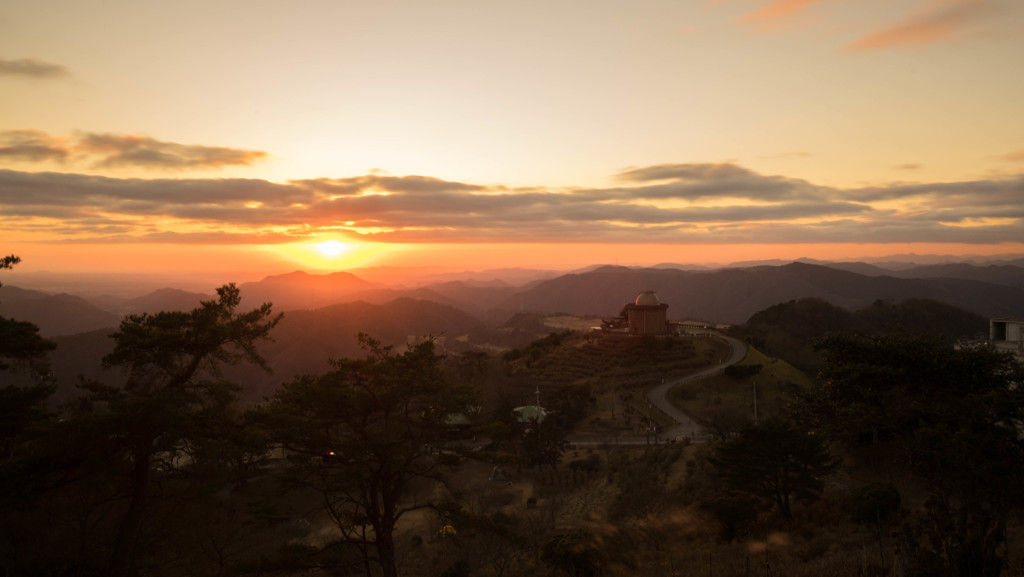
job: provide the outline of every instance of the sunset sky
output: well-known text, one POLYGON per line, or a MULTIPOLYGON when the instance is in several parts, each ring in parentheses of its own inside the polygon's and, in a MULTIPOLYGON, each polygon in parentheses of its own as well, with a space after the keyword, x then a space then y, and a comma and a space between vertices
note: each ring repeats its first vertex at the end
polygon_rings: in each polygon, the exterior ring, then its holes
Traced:
POLYGON ((894 254, 1024 254, 1024 3, 1019 0, 290 0, 286 1, 6 0, 0 7, 0 250, 20 255, 23 271, 196 271, 263 276, 302 268, 326 270, 388 265, 481 268, 598 264, 716 263, 773 258, 853 258, 894 254))

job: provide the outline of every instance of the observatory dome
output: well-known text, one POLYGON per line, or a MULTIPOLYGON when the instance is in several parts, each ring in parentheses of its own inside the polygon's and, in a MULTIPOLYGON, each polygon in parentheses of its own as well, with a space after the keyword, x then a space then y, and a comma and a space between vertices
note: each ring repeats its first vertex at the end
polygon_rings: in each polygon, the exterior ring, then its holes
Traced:
POLYGON ((654 291, 646 291, 639 294, 634 303, 638 306, 659 306, 660 302, 654 291))

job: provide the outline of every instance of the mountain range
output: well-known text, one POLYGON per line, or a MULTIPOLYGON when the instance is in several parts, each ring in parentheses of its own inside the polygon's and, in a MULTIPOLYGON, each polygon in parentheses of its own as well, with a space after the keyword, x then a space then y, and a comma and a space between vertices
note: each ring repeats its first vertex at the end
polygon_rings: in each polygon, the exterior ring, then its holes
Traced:
MULTIPOLYGON (((370 282, 346 271, 320 275, 297 271, 241 284, 242 308, 251 308, 268 301, 288 316, 347 303, 349 318, 377 318, 364 329, 399 334, 403 323, 422 332, 452 332, 447 325, 434 330, 419 317, 439 319, 446 315, 466 317, 465 323, 497 328, 516 313, 562 314, 611 318, 642 291, 653 290, 668 307, 671 320, 694 319, 717 323, 742 324, 757 312, 779 303, 812 297, 855 311, 879 300, 932 299, 990 318, 1024 316, 1024 267, 1020 264, 978 265, 967 263, 930 265, 894 270, 867 263, 794 263, 711 270, 686 270, 665 265, 647 268, 603 266, 518 285, 501 280, 448 280, 416 287, 370 282), (437 314, 435 304, 448 312, 437 314)), ((81 296, 25 289, 5 284, 0 289, 0 315, 36 323, 42 336, 50 337, 115 328, 126 314, 153 313, 165 310, 188 310, 214 295, 166 288, 128 299, 106 295, 81 296)))
MULTIPOLYGON (((782 303, 813 299, 850 311, 887 310, 881 304, 926 299, 962 309, 976 319, 963 328, 970 336, 987 332, 985 318, 1024 317, 1024 267, 1013 264, 979 266, 970 263, 921 266, 894 271, 865 263, 819 264, 792 262, 785 264, 711 270, 686 269, 668 266, 645 268, 601 266, 517 285, 501 279, 444 280, 411 288, 369 281, 347 272, 318 275, 298 271, 240 285, 243 311, 268 301, 285 314, 269 341, 259 347, 275 374, 244 367, 230 368, 226 376, 244 385, 246 399, 257 401, 292 376, 326 371, 332 358, 361 356, 356 336, 363 331, 386 344, 399 346, 425 336, 436 338, 442 352, 455 355, 472 350, 496 352, 522 347, 547 334, 567 328, 591 326, 616 315, 642 291, 653 290, 668 306, 669 320, 699 320, 712 323, 743 324, 759 313, 782 303)), ((42 335, 58 343, 50 358, 61 399, 72 398, 79 376, 110 382, 119 378, 101 369, 100 359, 114 347, 110 336, 125 315, 192 309, 215 295, 165 288, 129 298, 106 295, 55 294, 5 285, 0 288, 0 315, 37 324, 42 335)), ((815 324, 828 323, 825 313, 815 324)))

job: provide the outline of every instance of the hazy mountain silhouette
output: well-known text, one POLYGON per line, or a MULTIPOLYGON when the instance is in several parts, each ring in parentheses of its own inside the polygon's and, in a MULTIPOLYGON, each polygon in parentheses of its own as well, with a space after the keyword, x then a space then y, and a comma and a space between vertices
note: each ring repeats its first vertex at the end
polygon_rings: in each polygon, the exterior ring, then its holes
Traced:
POLYGON ((214 294, 205 294, 185 291, 173 288, 164 288, 140 297, 127 300, 122 306, 122 313, 138 314, 143 313, 155 313, 163 311, 182 310, 190 310, 199 306, 201 301, 217 299, 214 294))
MULTIPOLYGON (((670 268, 638 268, 602 266, 517 287, 500 281, 449 281, 410 289, 376 284, 344 272, 320 275, 297 272, 267 277, 259 282, 241 284, 242 308, 251 308, 270 301, 278 311, 316 310, 331 305, 357 301, 379 305, 406 298, 449 306, 495 327, 519 312, 556 313, 603 317, 614 316, 641 291, 654 290, 669 307, 670 319, 695 319, 734 324, 743 323, 755 313, 776 304, 811 297, 851 310, 860 309, 879 299, 896 302, 916 298, 937 300, 986 317, 1024 316, 1024 267, 1003 264, 980 266, 965 263, 919 266, 893 272, 868 263, 816 264, 795 262, 780 266, 763 266, 699 271, 670 268)), ((162 289, 134 299, 102 298, 103 309, 70 294, 56 295, 4 285, 0 290, 0 314, 35 323, 46 337, 116 327, 125 313, 189 310, 211 296, 174 289, 162 289)))
MULTIPOLYGON (((364 355, 357 342, 357 334, 362 331, 400 351, 405 344, 427 336, 436 337, 441 352, 462 350, 470 346, 458 340, 482 324, 478 319, 454 308, 436 303, 405 298, 382 304, 359 302, 338 304, 314 310, 289 310, 272 333, 273 342, 260 343, 259 349, 275 372, 270 376, 250 367, 226 369, 225 375, 244 386, 246 399, 256 401, 266 395, 281 382, 300 374, 312 374, 328 370, 330 358, 357 357, 364 355)), ((101 370, 101 357, 113 350, 114 342, 109 337, 120 322, 113 322, 109 328, 54 338, 59 347, 51 354, 51 364, 60 389, 57 401, 76 396, 75 386, 79 375, 116 383, 124 376, 114 372, 101 370)), ((242 311, 257 305, 242 305, 242 311)))
POLYGON ((45 337, 78 333, 104 327, 118 326, 121 316, 99 308, 80 297, 68 294, 49 294, 39 291, 23 289, 5 284, 0 289, 0 315, 30 322, 39 327, 39 333, 45 337))
POLYGON ((314 310, 292 310, 287 312, 272 334, 273 341, 260 344, 259 349, 275 372, 270 376, 250 367, 227 370, 225 375, 245 385, 245 397, 255 401, 267 395, 280 383, 300 374, 314 374, 329 370, 329 358, 357 358, 367 354, 359 347, 357 336, 361 331, 402 352, 405 344, 429 336, 436 338, 439 352, 453 352, 468 347, 458 339, 480 325, 481 321, 461 311, 448 306, 426 301, 403 298, 382 304, 373 304, 360 301, 333 305, 314 310))
POLYGON ((994 284, 1024 288, 1024 269, 1019 266, 1001 265, 978 266, 966 263, 921 266, 892 273, 892 276, 902 278, 936 279, 941 278, 970 280, 994 284))
POLYGON ((914 298, 933 299, 988 317, 1024 315, 1024 289, 1000 284, 953 278, 907 279, 890 276, 868 276, 824 266, 796 262, 774 268, 767 266, 744 269, 726 269, 710 272, 691 272, 668 269, 636 269, 621 267, 603 267, 592 272, 565 276, 539 283, 533 288, 520 292, 504 302, 503 307, 509 310, 613 315, 644 290, 655 290, 662 302, 669 304, 669 317, 675 319, 692 318, 735 324, 743 323, 755 313, 778 303, 808 297, 818 298, 849 310, 862 308, 877 300, 900 301, 914 298))
MULTIPOLYGON (((835 310, 862 311, 852 324, 892 322, 926 326, 949 314, 922 305, 888 310, 885 304, 925 298, 971 312, 971 323, 983 325, 978 319, 1005 316, 1024 316, 1024 287, 955 278, 897 278, 891 274, 862 274, 814 264, 792 263, 785 265, 709 271, 604 266, 518 287, 499 282, 446 282, 410 290, 386 288, 344 272, 320 276, 297 272, 242 285, 243 311, 269 301, 286 316, 263 351, 276 373, 270 377, 251 370, 234 375, 259 396, 295 374, 326 371, 328 358, 360 356, 355 334, 364 332, 394 346, 428 335, 438 337, 441 350, 456 353, 475 347, 496 351, 517 347, 544 334, 543 322, 532 320, 529 329, 509 324, 532 318, 528 313, 613 317, 640 292, 653 289, 668 306, 670 319, 696 319, 741 325, 755 314, 782 303, 817 298, 819 318, 807 326, 847 326, 849 319, 835 310), (321 307, 313 304, 345 300, 321 307)), ((94 375, 102 357, 113 346, 108 336, 123 318, 70 295, 53 295, 6 286, 0 289, 0 314, 36 323, 46 337, 61 335, 53 359, 63 389, 73 388, 77 374, 94 375)), ((118 311, 192 310, 205 295, 169 289, 120 302, 118 311)), ((1018 267, 968 267, 923 267, 922 274, 962 274, 1007 283, 1015 282, 1018 267)))
POLYGON ((265 302, 272 302, 277 310, 314 309, 339 302, 356 293, 364 292, 380 286, 346 272, 337 272, 324 275, 312 275, 302 271, 296 271, 291 273, 269 276, 257 282, 242 283, 239 287, 244 306, 253 307, 265 302))

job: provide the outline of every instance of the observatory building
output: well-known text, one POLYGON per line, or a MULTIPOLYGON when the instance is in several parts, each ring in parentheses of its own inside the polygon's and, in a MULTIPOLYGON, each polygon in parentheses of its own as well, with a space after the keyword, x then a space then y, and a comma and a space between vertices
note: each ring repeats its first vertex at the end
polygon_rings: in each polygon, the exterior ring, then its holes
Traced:
POLYGON ((667 313, 668 305, 660 302, 654 291, 644 291, 638 295, 634 303, 626 304, 617 318, 603 321, 602 326, 602 332, 611 333, 624 333, 635 336, 660 335, 669 334, 670 328, 667 319, 667 313))

